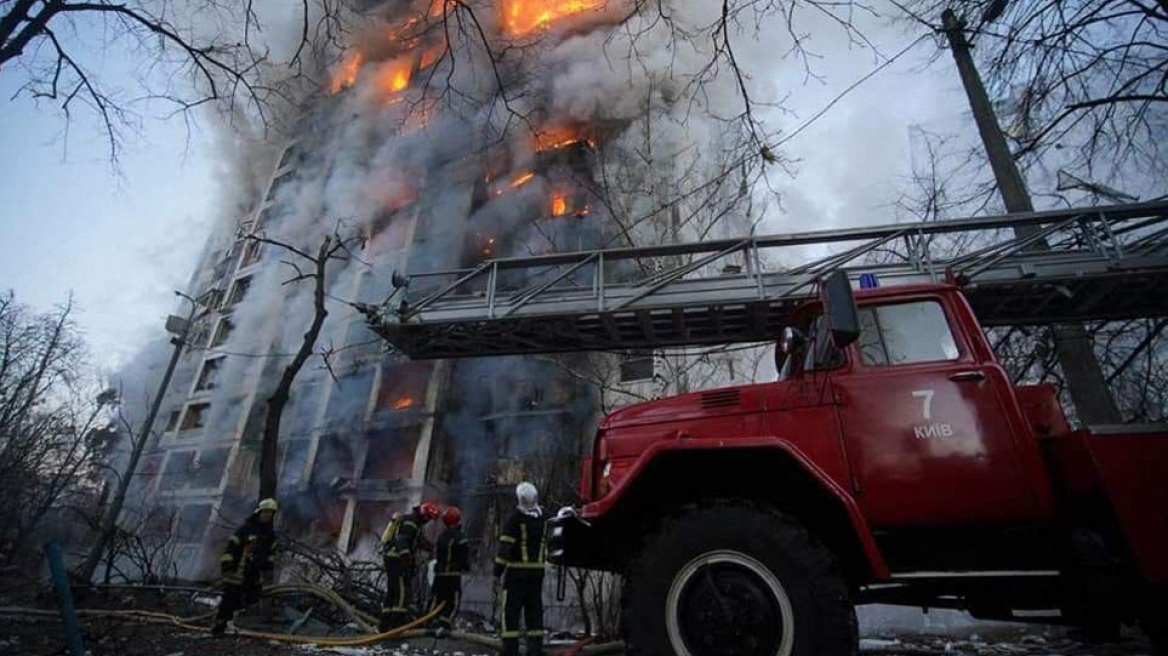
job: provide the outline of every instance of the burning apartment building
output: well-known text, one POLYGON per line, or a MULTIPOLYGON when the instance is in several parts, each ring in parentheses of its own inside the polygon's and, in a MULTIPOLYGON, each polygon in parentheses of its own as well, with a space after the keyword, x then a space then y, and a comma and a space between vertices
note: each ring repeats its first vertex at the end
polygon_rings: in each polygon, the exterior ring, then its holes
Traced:
MULTIPOLYGON (((750 377, 739 356, 649 353, 514 357, 412 362, 388 349, 367 327, 359 306, 380 304, 392 293, 394 271, 448 272, 406 292, 408 300, 423 298, 489 258, 745 234, 756 216, 749 185, 758 171, 740 155, 752 145, 737 122, 702 118, 703 85, 722 82, 678 77, 679 60, 650 53, 635 71, 611 65, 614 47, 631 64, 639 47, 666 48, 671 37, 625 6, 578 0, 505 0, 477 5, 423 1, 379 4, 334 66, 324 90, 306 100, 290 137, 272 157, 263 182, 233 203, 242 209, 211 237, 186 292, 202 305, 163 407, 160 423, 135 476, 124 522, 171 542, 178 577, 211 577, 226 533, 247 513, 255 501, 265 403, 312 317, 311 284, 297 278, 298 256, 280 243, 311 253, 327 235, 351 241, 345 260, 331 263, 327 278, 328 316, 313 359, 296 378, 279 437, 280 528, 304 542, 354 558, 374 556, 376 540, 392 513, 430 498, 461 506, 481 555, 490 556, 493 524, 511 505, 513 485, 529 479, 542 486, 547 506, 574 503, 575 477, 601 411, 623 403, 750 377), (630 22, 645 28, 635 44, 630 22)), ((637 262, 645 271, 671 263, 637 262)))

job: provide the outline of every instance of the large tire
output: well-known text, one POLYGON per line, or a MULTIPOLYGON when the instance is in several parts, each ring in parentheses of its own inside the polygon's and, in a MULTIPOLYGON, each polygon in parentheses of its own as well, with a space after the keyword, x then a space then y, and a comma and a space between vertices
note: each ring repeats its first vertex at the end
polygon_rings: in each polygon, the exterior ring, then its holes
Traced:
POLYGON ((1151 641, 1153 647, 1152 652, 1155 656, 1168 656, 1168 588, 1163 587, 1157 590, 1153 590, 1147 603, 1140 624, 1141 628, 1151 641))
POLYGON ((832 553, 800 523, 787 515, 743 502, 726 502, 689 507, 667 520, 646 542, 626 572, 622 619, 627 654, 638 656, 853 656, 858 653, 857 623, 848 588, 832 553))

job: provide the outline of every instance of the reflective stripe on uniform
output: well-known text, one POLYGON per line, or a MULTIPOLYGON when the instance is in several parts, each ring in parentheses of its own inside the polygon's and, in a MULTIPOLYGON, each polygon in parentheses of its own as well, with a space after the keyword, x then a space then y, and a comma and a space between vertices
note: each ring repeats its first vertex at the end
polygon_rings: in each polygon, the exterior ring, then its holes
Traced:
POLYGON ((527 525, 524 523, 520 523, 520 555, 522 563, 529 563, 528 550, 528 536, 527 525))
POLYGON ((499 537, 500 542, 507 543, 515 543, 516 541, 514 537, 507 535, 503 535, 499 537))
POLYGON ((524 563, 505 563, 509 568, 518 569, 545 569, 545 563, 533 562, 526 562, 524 563))

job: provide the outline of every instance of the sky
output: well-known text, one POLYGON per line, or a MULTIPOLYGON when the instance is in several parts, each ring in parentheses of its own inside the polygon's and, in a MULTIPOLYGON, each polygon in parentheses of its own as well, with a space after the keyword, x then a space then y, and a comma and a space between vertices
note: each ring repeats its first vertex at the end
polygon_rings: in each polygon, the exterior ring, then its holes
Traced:
MULTIPOLYGON (((214 131, 203 124, 188 135, 184 121, 145 116, 140 131, 125 142, 119 170, 109 165, 107 146, 92 115, 78 114, 66 141, 61 118, 54 107, 13 95, 22 80, 18 68, 0 70, 0 287, 15 290, 19 300, 43 311, 73 295, 96 362, 110 371, 128 360, 147 340, 160 337, 165 316, 175 309, 174 289, 183 289, 214 221, 223 165, 216 153, 214 131)), ((889 205, 909 170, 910 126, 923 125, 937 131, 964 130, 973 135, 956 74, 947 55, 925 71, 919 66, 936 46, 928 39, 903 58, 857 88, 781 150, 798 161, 796 178, 777 173, 773 179, 782 196, 783 212, 761 227, 764 232, 816 229, 892 221, 889 205)), ((757 56, 752 73, 756 84, 774 84, 788 112, 766 114, 770 126, 790 131, 879 64, 872 53, 852 46, 828 25, 807 24, 811 47, 822 55, 813 65, 821 80, 805 81, 799 66, 778 56, 757 56)), ((895 54, 908 41, 900 29, 871 21, 863 27, 885 55, 895 54)), ((112 82, 124 67, 113 51, 97 63, 109 69, 112 82)), ((764 51, 768 44, 748 44, 764 51)))

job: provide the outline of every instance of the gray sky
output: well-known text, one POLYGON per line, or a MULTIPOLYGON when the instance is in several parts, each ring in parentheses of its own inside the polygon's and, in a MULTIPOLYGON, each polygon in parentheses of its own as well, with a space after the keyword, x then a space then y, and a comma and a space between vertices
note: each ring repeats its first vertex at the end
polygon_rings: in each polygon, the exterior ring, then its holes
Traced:
MULTIPOLYGON (((195 131, 188 145, 184 122, 146 119, 141 133, 125 143, 120 178, 106 161, 106 146, 92 116, 81 113, 64 148, 61 119, 50 106, 36 107, 29 98, 10 99, 21 80, 16 68, 0 74, 0 265, 0 288, 14 288, 22 301, 44 310, 74 292, 97 361, 110 369, 125 361, 149 338, 161 335, 163 317, 174 308, 173 290, 184 286, 211 226, 216 205, 218 163, 209 130, 195 131)), ((763 228, 768 231, 813 229, 892 220, 887 206, 908 170, 909 125, 923 124, 939 132, 963 127, 964 107, 955 71, 947 57, 925 73, 916 67, 934 46, 928 41, 852 93, 782 150, 799 161, 797 179, 776 175, 787 214, 763 228)), ((825 83, 804 81, 799 69, 779 59, 755 68, 756 80, 771 75, 780 94, 790 93, 786 105, 797 114, 771 116, 772 125, 791 130, 876 65, 871 53, 850 47, 837 35, 826 34, 812 40, 812 46, 825 56, 815 64, 825 83)), ((889 27, 865 26, 885 54, 893 54, 906 44, 904 35, 889 27)))
POLYGON ((209 228, 215 190, 212 161, 208 157, 210 134, 195 133, 187 149, 183 122, 147 120, 141 133, 127 141, 122 161, 122 177, 117 176, 106 159, 107 147, 90 115, 80 114, 66 145, 62 135, 63 123, 50 106, 38 108, 26 98, 9 101, 19 81, 16 74, 0 74, 0 234, 0 288, 13 288, 21 301, 42 310, 65 300, 72 290, 80 308, 79 318, 98 362, 109 367, 129 357, 154 330, 161 335, 163 318, 174 308, 173 290, 183 288, 209 228))

